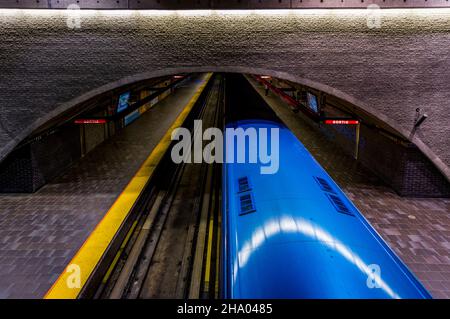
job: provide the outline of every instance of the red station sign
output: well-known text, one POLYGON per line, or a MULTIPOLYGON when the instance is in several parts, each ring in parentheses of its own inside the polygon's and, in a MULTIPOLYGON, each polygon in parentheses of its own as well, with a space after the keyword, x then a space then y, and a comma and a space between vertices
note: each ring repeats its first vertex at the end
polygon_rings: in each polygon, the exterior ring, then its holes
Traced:
POLYGON ((73 122, 76 124, 103 124, 107 123, 107 120, 105 119, 77 119, 73 122))
POLYGON ((328 120, 324 120, 324 124, 337 125, 355 125, 359 124, 359 122, 358 120, 350 119, 326 119, 328 120))

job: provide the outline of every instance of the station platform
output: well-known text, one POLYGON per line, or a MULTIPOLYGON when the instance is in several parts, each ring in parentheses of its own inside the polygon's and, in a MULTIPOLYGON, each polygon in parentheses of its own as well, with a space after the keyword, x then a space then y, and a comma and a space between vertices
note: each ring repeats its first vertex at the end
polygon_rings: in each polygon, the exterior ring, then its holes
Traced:
POLYGON ((145 113, 133 123, 86 155, 62 175, 33 194, 0 194, 0 298, 43 298, 64 272, 66 267, 86 243, 91 234, 105 218, 112 206, 116 205, 120 194, 126 189, 136 173, 142 171, 142 166, 154 152, 162 152, 161 143, 169 130, 186 111, 190 107, 194 104, 209 78, 207 73, 193 76, 177 88, 174 92, 145 113))
POLYGON ((272 93, 266 96, 264 86, 247 75, 248 80, 281 119, 305 146, 315 158, 345 192, 361 212, 424 285, 434 297, 446 299, 450 298, 450 198, 408 198, 399 196, 390 188, 386 186, 373 174, 363 167, 315 129, 313 123, 305 118, 299 113, 295 114, 290 109, 280 98, 272 93))

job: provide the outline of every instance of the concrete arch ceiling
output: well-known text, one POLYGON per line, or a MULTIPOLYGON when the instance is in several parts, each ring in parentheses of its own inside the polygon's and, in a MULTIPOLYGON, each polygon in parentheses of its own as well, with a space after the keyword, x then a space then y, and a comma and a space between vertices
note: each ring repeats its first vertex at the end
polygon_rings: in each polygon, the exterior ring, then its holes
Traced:
POLYGON ((416 107, 422 108, 429 116, 412 140, 450 180, 450 125, 448 120, 450 101, 450 9, 436 9, 428 11, 410 10, 381 10, 382 26, 375 29, 367 28, 367 10, 313 10, 306 12, 227 13, 195 12, 184 13, 104 12, 81 12, 81 29, 72 29, 67 26, 68 13, 63 10, 47 12, 0 12, 0 66, 2 72, 0 86, 0 160, 31 132, 51 118, 89 98, 116 87, 148 78, 183 72, 208 71, 225 71, 271 75, 309 86, 341 98, 368 112, 408 138, 413 127, 416 107))

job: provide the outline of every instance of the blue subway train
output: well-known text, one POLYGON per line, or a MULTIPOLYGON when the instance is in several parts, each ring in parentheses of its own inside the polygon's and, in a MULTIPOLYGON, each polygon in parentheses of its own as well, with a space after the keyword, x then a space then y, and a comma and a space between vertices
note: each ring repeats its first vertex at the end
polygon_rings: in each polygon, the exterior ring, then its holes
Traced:
MULTIPOLYGON (((228 160, 223 166, 223 256, 222 273, 223 297, 228 298, 379 298, 430 298, 432 297, 406 266, 395 254, 336 184, 289 129, 279 123, 265 120, 244 120, 228 123, 226 128, 258 129, 266 128, 270 136, 272 127, 278 129, 279 141, 279 170, 273 174, 262 174, 260 159, 255 163, 232 163, 228 160)), ((225 140, 226 152, 236 154, 239 150, 235 138, 226 136, 225 140)), ((251 143, 245 143, 246 151, 251 143)))

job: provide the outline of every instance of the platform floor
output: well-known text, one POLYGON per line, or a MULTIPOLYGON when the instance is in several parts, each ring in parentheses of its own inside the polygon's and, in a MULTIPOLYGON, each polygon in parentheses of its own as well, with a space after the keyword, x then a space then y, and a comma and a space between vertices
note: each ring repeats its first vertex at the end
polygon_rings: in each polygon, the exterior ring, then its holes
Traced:
POLYGON ((390 188, 383 184, 377 177, 357 163, 353 158, 343 153, 343 151, 310 126, 300 115, 295 114, 277 97, 273 93, 266 97, 264 93, 264 88, 258 82, 250 81, 266 101, 308 149, 311 153, 345 192, 362 213, 420 280, 435 298, 450 298, 450 199, 428 198, 405 198, 398 195, 390 188))
POLYGON ((0 194, 0 298, 42 298, 62 272, 92 231, 102 218, 177 117, 203 82, 193 77, 173 93, 144 114, 137 120, 118 134, 100 145, 70 168, 61 176, 33 194, 0 194))

